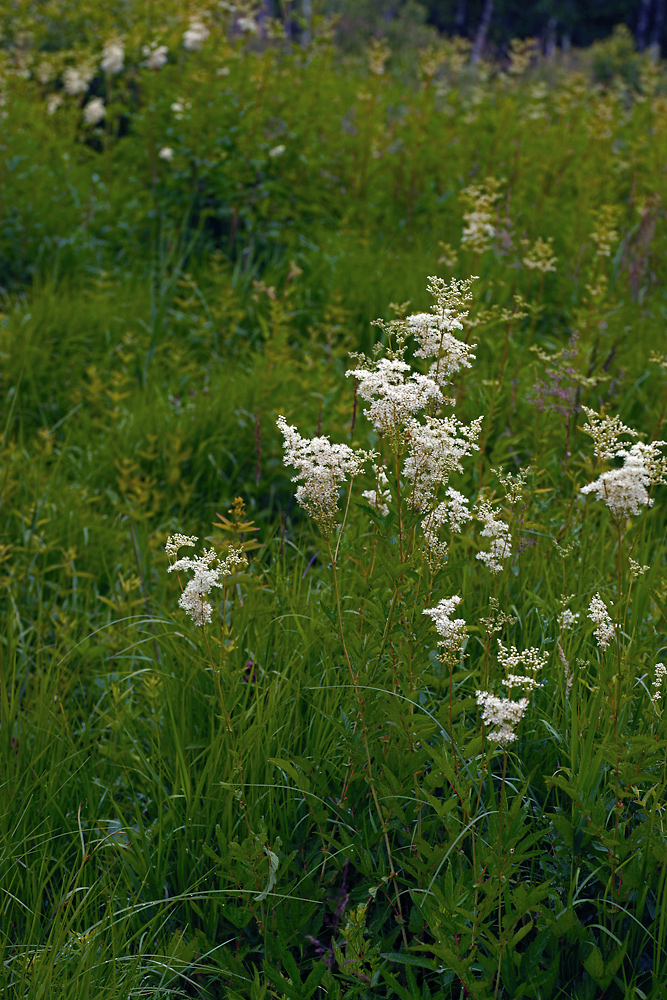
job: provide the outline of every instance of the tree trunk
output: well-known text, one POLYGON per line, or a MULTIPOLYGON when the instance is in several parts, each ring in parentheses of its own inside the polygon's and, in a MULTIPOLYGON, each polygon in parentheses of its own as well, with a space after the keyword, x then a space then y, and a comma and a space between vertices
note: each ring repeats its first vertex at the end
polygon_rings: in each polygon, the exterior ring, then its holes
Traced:
POLYGON ((483 52, 493 12, 494 0, 485 0, 481 20, 476 33, 471 54, 471 64, 476 65, 479 61, 483 52))
POLYGON ((654 19, 650 42, 653 58, 657 61, 661 56, 662 39, 665 22, 666 6, 666 0, 656 0, 654 19))
POLYGON ((545 55, 548 59, 553 58, 556 48, 556 38, 557 18, 552 15, 548 19, 545 37, 545 55))
POLYGON ((304 25, 301 37, 301 43, 304 47, 308 47, 311 38, 312 16, 312 0, 303 0, 302 4, 303 18, 304 25))
POLYGON ((652 0, 640 0, 636 32, 636 40, 638 51, 644 51, 647 45, 648 39, 648 29, 649 25, 652 0))

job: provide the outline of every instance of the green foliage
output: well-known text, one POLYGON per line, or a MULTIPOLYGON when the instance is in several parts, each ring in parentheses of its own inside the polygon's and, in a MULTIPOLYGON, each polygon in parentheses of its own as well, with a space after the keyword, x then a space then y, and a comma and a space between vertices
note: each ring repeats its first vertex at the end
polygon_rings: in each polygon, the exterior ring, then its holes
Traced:
MULTIPOLYGON (((661 997, 667 972, 666 725, 655 674, 666 617, 664 489, 658 485, 638 515, 618 517, 580 489, 617 464, 595 459, 582 406, 618 416, 648 442, 664 435, 667 360, 659 354, 665 318, 665 71, 629 49, 621 34, 574 61, 534 65, 517 46, 509 66, 468 67, 466 46, 441 39, 410 58, 376 40, 369 51, 341 54, 316 16, 309 46, 245 34, 220 10, 201 11, 211 34, 199 53, 181 46, 188 19, 177 5, 111 6, 31 3, 5 25, 2 173, 1 457, 0 810, 0 983, 10 998, 79 997, 371 998, 661 997), (406 314, 429 309, 426 275, 465 277, 478 274, 459 333, 477 357, 447 388, 462 426, 483 415, 478 444, 450 481, 472 504, 486 499, 506 527, 510 549, 495 576, 476 555, 488 555, 490 538, 474 520, 445 535, 446 559, 432 560, 403 466, 408 439, 378 432, 366 416, 359 382, 345 377, 349 352, 399 351, 406 314), (324 539, 296 501, 275 423, 280 413, 302 433, 377 451, 387 471, 387 511, 362 494, 384 486, 367 466, 341 500, 332 537, 324 539), (182 530, 225 557, 239 545, 249 559, 212 594, 212 622, 199 629, 176 603, 188 573, 168 574, 165 541, 182 530), (476 692, 507 693, 498 641, 546 659, 514 743, 498 747, 483 719, 476 692), (454 654, 441 646, 425 611, 456 594, 466 633, 454 654), (606 651, 596 641, 588 608, 599 593, 616 627, 606 651), (125 44, 125 70, 115 75, 99 71, 101 47, 116 31, 125 44), (63 71, 94 62, 89 95, 64 94, 63 71), (163 69, 146 69, 141 47, 158 40, 170 49, 163 69), (91 96, 104 97, 107 113, 100 125, 84 124, 81 110, 91 96)), ((405 361, 428 372, 407 338, 405 361)))

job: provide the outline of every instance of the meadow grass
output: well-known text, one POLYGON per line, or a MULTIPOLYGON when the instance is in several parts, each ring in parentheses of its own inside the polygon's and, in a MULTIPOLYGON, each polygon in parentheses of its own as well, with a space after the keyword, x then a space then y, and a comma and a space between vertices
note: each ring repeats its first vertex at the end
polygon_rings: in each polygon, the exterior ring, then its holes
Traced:
POLYGON ((441 40, 430 52, 392 54, 376 42, 365 57, 342 59, 322 24, 310 49, 258 42, 211 14, 200 53, 182 49, 183 12, 167 4, 159 28, 144 9, 111 8, 92 34, 85 6, 39 13, 30 8, 32 44, 10 30, 3 68, 0 982, 7 997, 662 997, 667 979, 667 834, 663 826, 667 744, 657 668, 665 652, 665 527, 661 471, 620 484, 633 513, 580 492, 624 457, 596 458, 584 408, 619 418, 647 444, 661 439, 667 410, 663 211, 667 86, 663 68, 629 50, 622 34, 570 61, 540 62, 528 49, 509 66, 466 66, 465 51, 441 40), (379 433, 362 394, 378 360, 399 357, 426 378, 430 368, 410 336, 400 352, 406 316, 429 310, 428 276, 477 276, 456 339, 475 348, 471 367, 451 371, 452 407, 429 407, 430 418, 455 414, 462 427, 483 416, 475 449, 434 479, 426 506, 413 503, 420 477, 405 472, 424 431, 406 420, 379 433), (295 498, 294 468, 285 466, 277 416, 296 426, 307 441, 327 434, 334 442, 377 452, 386 486, 370 465, 328 501, 333 524, 321 530, 295 498), (168 574, 167 536, 189 533, 224 557, 240 545, 249 563, 221 581, 208 623, 199 628, 177 604, 188 573, 168 574), (544 661, 515 740, 495 742, 479 691, 505 697, 503 647, 544 661), (423 530, 452 486, 474 517, 440 528, 438 557, 423 530), (120 30, 126 43, 124 71, 99 72, 101 45, 120 30), (62 86, 64 68, 95 61, 89 92, 68 96, 62 86), (160 71, 142 68, 141 46, 160 40, 170 59, 160 71), (610 615, 607 645, 595 637, 590 603, 599 595, 610 615), (81 109, 92 95, 105 99, 106 117, 97 125, 84 124, 81 109), (462 626, 423 613, 455 595, 462 626), (69 50, 54 41, 54 18, 59 10, 69 50), (387 489, 386 509, 361 494, 387 489), (495 537, 498 573, 487 557, 495 537))

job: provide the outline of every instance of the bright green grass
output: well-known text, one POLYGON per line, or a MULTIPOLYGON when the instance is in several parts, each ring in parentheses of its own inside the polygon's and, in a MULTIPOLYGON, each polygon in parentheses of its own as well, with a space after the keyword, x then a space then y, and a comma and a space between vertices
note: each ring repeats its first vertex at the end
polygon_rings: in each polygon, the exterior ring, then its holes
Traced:
MULTIPOLYGON (((243 54, 240 47, 167 66, 162 76, 118 79, 114 122, 126 115, 129 132, 97 144, 81 129, 74 101, 48 117, 36 82, 12 78, 2 168, 8 207, 0 231, 6 292, 0 328, 3 404, 0 492, 3 513, 0 726, 2 789, 0 983, 14 997, 391 997, 519 997, 662 998, 666 976, 665 732, 661 709, 650 702, 654 665, 663 657, 666 604, 664 488, 656 488, 654 509, 616 531, 603 505, 577 492, 599 474, 580 414, 535 409, 535 386, 554 365, 529 351, 531 344, 552 355, 580 334, 560 385, 584 384, 573 402, 615 413, 650 439, 664 435, 665 379, 650 350, 664 351, 664 219, 654 198, 664 186, 664 80, 645 75, 643 89, 595 89, 588 78, 542 68, 546 92, 496 76, 485 84, 445 62, 439 88, 337 65, 333 55, 243 54), (451 483, 472 499, 484 488, 503 500, 496 470, 534 469, 513 522, 514 556, 497 579, 474 557, 487 544, 473 528, 455 541, 447 565, 431 578, 416 551, 397 564, 397 513, 378 526, 353 502, 337 559, 342 633, 354 670, 347 671, 327 545, 297 505, 274 420, 281 412, 308 437, 320 432, 349 443, 354 406, 347 351, 369 349, 378 332, 368 322, 410 298, 412 310, 428 308, 426 275, 479 275, 471 308, 478 361, 454 386, 460 420, 485 415, 482 448, 451 483), (207 537, 238 495, 259 530, 248 571, 234 579, 206 637, 180 611, 163 544, 174 530, 207 537), (550 661, 506 763, 482 744, 474 690, 501 679, 484 623, 493 597, 517 621, 498 632, 504 642, 547 651, 550 661), (507 243, 477 255, 460 247, 464 188, 489 176, 504 178, 496 222, 507 243), (435 657, 436 635, 422 611, 454 593, 470 629, 466 657, 450 677, 435 657), (624 628, 618 647, 602 659, 586 615, 598 590, 624 628), (557 269, 542 281, 521 260, 536 237, 552 237, 557 269), (595 256, 595 213, 606 203, 619 209, 609 257, 595 256), (508 307, 518 291, 534 310, 506 324, 484 310, 508 307), (579 622, 559 639, 556 621, 565 594, 579 622), (179 96, 192 101, 191 113, 175 121, 169 105, 179 96), (457 249, 457 264, 439 263, 442 240, 457 249), (154 160, 163 143, 178 149, 172 164, 154 160), (649 570, 631 582, 629 556, 649 570), (229 78, 214 72, 232 59, 229 78)), ((377 444, 357 406, 353 444, 377 444)))

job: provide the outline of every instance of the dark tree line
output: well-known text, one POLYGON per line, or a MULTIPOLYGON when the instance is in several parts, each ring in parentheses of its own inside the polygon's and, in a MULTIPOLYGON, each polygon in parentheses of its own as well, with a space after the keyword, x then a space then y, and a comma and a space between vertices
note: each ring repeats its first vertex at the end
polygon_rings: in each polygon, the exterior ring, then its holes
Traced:
POLYGON ((546 51, 558 45, 567 48, 571 45, 586 46, 610 34, 616 24, 624 23, 633 31, 639 51, 651 46, 664 52, 667 47, 666 0, 419 0, 426 9, 428 22, 447 34, 463 35, 471 40, 476 49, 480 50, 488 44, 502 47, 513 37, 540 37, 546 51))

